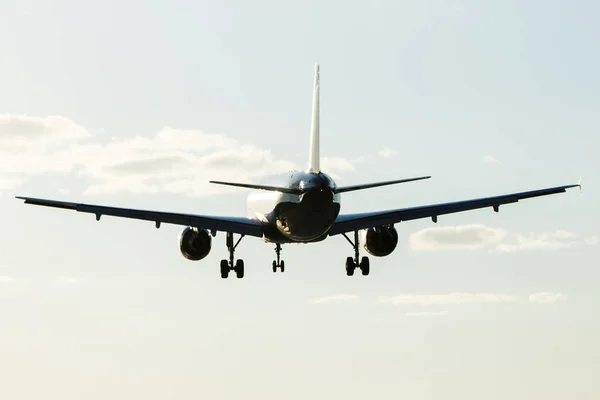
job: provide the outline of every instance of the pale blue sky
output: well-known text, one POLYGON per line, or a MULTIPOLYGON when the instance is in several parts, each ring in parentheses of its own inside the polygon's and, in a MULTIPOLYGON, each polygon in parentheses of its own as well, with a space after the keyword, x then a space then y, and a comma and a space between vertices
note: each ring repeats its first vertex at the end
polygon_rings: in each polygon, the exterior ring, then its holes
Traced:
POLYGON ((169 399, 367 399, 595 399, 599 397, 600 350, 598 221, 600 70, 598 3, 579 1, 412 1, 182 2, 120 0, 99 2, 3 0, 0 4, 0 216, 0 391, 2 399, 169 399), (271 167, 306 166, 314 63, 321 63, 321 152, 339 182, 352 183, 432 174, 431 180, 344 195, 342 212, 366 211, 470 198, 573 183, 583 174, 584 190, 507 205, 499 213, 483 210, 398 225, 400 243, 391 257, 371 259, 371 276, 345 277, 344 260, 353 250, 340 236, 315 245, 283 246, 286 273, 272 274, 273 246, 251 238, 243 239, 236 254, 246 262, 246 278, 221 280, 217 263, 227 255, 222 233, 216 236, 210 256, 197 263, 182 258, 175 238, 182 228, 106 217, 99 223, 90 215, 23 205, 14 194, 142 208, 224 215, 246 215, 246 190, 208 193, 207 179, 259 180, 271 167), (172 167, 157 160, 174 154, 190 162, 172 167), (240 162, 231 168, 207 168, 233 156, 240 162), (145 169, 124 163, 145 158, 157 159, 145 169), (463 246, 439 249, 442 240, 463 246), (378 155, 386 147, 395 151, 389 158, 378 155))

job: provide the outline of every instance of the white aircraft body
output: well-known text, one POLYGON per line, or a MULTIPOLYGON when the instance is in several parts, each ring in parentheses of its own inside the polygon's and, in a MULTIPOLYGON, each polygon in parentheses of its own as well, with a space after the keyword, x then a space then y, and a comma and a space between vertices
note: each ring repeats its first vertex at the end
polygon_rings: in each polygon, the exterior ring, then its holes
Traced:
POLYGON ((254 184, 211 181, 213 183, 255 189, 248 197, 248 217, 213 216, 164 212, 111 207, 18 196, 28 204, 60 208, 95 214, 98 221, 102 215, 153 221, 159 229, 161 222, 186 226, 179 236, 180 250, 183 256, 195 262, 206 257, 212 249, 212 238, 219 232, 225 232, 229 258, 221 260, 220 269, 222 278, 227 278, 232 270, 238 278, 244 277, 244 263, 242 259, 234 259, 235 250, 243 236, 253 236, 276 245, 276 260, 272 263, 273 272, 284 271, 285 265, 280 256, 282 244, 291 243, 309 243, 321 241, 331 236, 343 235, 353 247, 355 256, 346 258, 346 274, 351 277, 358 267, 364 276, 370 273, 369 258, 359 253, 361 243, 368 253, 377 257, 389 256, 395 249, 399 240, 394 224, 421 218, 431 218, 434 223, 440 215, 490 207, 498 212, 500 205, 515 203, 520 200, 564 192, 569 188, 581 186, 577 184, 561 186, 517 193, 438 204, 354 214, 340 214, 340 204, 341 193, 431 178, 427 176, 374 183, 338 187, 332 178, 320 169, 319 134, 319 65, 315 64, 312 118, 308 165, 306 170, 293 171, 286 175, 280 185, 271 186, 254 184), (234 244, 234 234, 241 235, 234 244))

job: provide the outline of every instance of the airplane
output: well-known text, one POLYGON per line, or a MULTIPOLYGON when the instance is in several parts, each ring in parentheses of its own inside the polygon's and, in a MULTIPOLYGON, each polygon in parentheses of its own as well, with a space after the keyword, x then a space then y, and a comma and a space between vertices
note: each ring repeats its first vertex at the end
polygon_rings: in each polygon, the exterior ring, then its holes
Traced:
POLYGON ((103 215, 149 221, 154 221, 157 229, 164 223, 185 226, 178 236, 178 240, 181 254, 189 260, 198 261, 207 257, 212 248, 212 239, 219 232, 225 233, 229 258, 220 261, 220 276, 225 279, 233 270, 238 278, 244 278, 244 261, 240 259, 235 260, 234 253, 241 240, 246 236, 260 238, 266 243, 275 244, 276 259, 272 264, 273 272, 285 271, 285 264, 281 257, 282 245, 292 243, 313 243, 322 241, 332 236, 341 235, 353 246, 354 256, 346 258, 345 268, 347 276, 353 276, 357 267, 365 276, 370 274, 369 256, 360 257, 360 243, 371 256, 384 257, 389 255, 397 248, 398 234, 394 224, 429 217, 436 224, 440 215, 491 207, 497 213, 501 205, 515 203, 524 199, 566 192, 568 188, 581 187, 581 183, 509 194, 444 203, 363 213, 341 214, 341 194, 366 189, 427 179, 432 176, 426 176, 347 186, 337 186, 333 179, 320 169, 320 67, 315 63, 312 109, 312 119, 307 170, 293 170, 284 176, 280 185, 265 185, 217 181, 209 183, 252 189, 247 199, 248 217, 215 216, 164 212, 103 206, 20 196, 15 196, 28 204, 66 209, 95 214, 97 222, 103 215), (234 235, 240 236, 234 244, 234 235), (353 235, 352 241, 348 235, 353 235))

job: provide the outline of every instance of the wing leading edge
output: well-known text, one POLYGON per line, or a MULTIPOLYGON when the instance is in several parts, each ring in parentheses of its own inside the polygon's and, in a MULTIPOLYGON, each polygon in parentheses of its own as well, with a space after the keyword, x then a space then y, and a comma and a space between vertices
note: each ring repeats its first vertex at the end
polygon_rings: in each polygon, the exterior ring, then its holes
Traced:
POLYGON ((498 213, 500 205, 515 203, 520 200, 565 192, 568 188, 580 187, 580 184, 576 184, 523 192, 490 197, 438 204, 383 211, 341 215, 337 218, 329 232, 330 236, 358 230, 423 218, 431 218, 435 223, 439 215, 454 213, 483 208, 492 207, 498 213))
POLYGON ((57 208, 72 210, 88 213, 95 214, 98 221, 102 215, 105 215, 133 219, 151 221, 155 222, 157 228, 163 223, 195 227, 212 231, 221 231, 244 235, 259 237, 263 237, 263 227, 261 223, 247 218, 242 218, 173 213, 103 206, 25 197, 16 196, 17 199, 25 200, 25 204, 29 204, 57 208))

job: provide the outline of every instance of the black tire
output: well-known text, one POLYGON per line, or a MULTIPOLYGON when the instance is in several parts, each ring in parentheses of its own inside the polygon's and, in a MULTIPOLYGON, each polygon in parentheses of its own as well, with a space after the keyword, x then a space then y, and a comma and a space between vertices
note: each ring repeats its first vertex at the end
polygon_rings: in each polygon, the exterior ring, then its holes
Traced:
POLYGON ((361 260, 360 267, 362 271, 362 275, 366 276, 369 275, 370 271, 370 265, 369 258, 365 256, 363 256, 361 260))
POLYGON ((235 270, 237 278, 240 279, 244 277, 244 262, 242 259, 238 259, 236 262, 235 270))
POLYGON ((284 272, 285 268, 285 264, 283 260, 281 260, 280 264, 280 268, 281 272, 284 272))
POLYGON ((222 277, 224 279, 228 278, 229 272, 229 264, 227 260, 221 260, 220 267, 221 278, 222 277))
POLYGON ((354 274, 354 270, 356 266, 352 257, 347 257, 346 262, 346 272, 347 276, 353 276, 354 274))
POLYGON ((277 271, 277 265, 276 261, 273 261, 272 265, 272 269, 274 273, 277 271))

